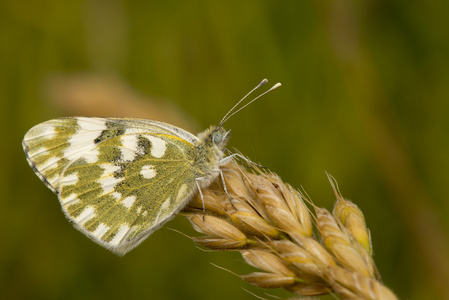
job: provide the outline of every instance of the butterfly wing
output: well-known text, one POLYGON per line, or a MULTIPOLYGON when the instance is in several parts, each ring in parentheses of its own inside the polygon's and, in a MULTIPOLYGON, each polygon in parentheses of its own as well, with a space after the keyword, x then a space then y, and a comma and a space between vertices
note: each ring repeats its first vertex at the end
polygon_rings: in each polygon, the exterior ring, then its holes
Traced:
POLYGON ((177 127, 160 122, 141 119, 113 118, 62 118, 48 121, 33 127, 25 136, 23 144, 29 164, 42 181, 54 192, 58 195, 63 211, 75 227, 97 243, 120 255, 131 250, 183 208, 196 190, 195 177, 192 167, 197 155, 195 145, 197 137, 177 127))

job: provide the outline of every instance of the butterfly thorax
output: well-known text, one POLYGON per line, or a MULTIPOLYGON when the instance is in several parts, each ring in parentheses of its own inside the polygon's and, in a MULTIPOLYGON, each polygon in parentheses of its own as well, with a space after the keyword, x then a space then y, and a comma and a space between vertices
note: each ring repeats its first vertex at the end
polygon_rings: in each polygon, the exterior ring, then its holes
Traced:
POLYGON ((201 186, 208 186, 212 180, 215 179, 218 174, 217 168, 220 164, 220 162, 224 156, 224 152, 223 151, 230 137, 230 131, 226 131, 223 127, 219 127, 211 126, 210 128, 198 134, 198 143, 196 147, 198 155, 192 167, 197 177, 203 179, 199 182, 201 186))

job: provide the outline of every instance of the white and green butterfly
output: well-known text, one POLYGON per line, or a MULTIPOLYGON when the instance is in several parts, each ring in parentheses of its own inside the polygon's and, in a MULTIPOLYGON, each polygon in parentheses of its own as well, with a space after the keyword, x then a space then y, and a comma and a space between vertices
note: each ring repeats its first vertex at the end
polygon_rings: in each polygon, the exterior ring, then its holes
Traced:
MULTIPOLYGON (((221 173, 219 167, 234 156, 224 156, 225 146, 230 136, 230 131, 226 131, 221 125, 231 116, 245 106, 231 114, 235 107, 253 91, 267 81, 264 80, 233 107, 217 126, 213 126, 196 136, 175 126, 154 120, 127 118, 69 117, 50 120, 34 126, 24 135, 23 146, 28 162, 35 173, 58 197, 65 215, 75 227, 95 242, 119 255, 123 255, 130 251, 184 208, 196 192, 208 186, 221 173)), ((281 84, 277 84, 252 101, 248 104, 281 84)))

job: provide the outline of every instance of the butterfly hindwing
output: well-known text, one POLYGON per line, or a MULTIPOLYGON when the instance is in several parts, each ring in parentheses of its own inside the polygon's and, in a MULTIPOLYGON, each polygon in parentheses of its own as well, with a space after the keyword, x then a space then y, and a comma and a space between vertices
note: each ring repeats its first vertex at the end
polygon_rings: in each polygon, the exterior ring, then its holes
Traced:
POLYGON ((197 138, 189 133, 173 126, 158 122, 139 119, 113 118, 63 118, 48 121, 35 126, 25 135, 24 146, 28 161, 36 173, 46 185, 58 195, 64 212, 71 222, 81 231, 96 242, 118 254, 124 254, 136 246, 152 232, 160 227, 184 206, 196 189, 195 175, 191 170, 197 154, 193 144, 197 138))
POLYGON ((223 123, 236 113, 268 92, 280 86, 280 82, 239 108, 239 104, 256 89, 268 82, 264 79, 235 105, 223 118, 217 126, 212 126, 196 136, 175 126, 154 120, 131 118, 107 118, 73 117, 55 119, 36 125, 25 134, 23 146, 28 162, 37 175, 58 197, 64 213, 74 226, 97 243, 120 255, 124 255, 170 219, 186 205, 198 189, 207 188, 220 174, 224 184, 223 174, 220 168, 239 154, 233 154, 225 157, 225 147, 230 137, 230 131, 223 128, 223 123))

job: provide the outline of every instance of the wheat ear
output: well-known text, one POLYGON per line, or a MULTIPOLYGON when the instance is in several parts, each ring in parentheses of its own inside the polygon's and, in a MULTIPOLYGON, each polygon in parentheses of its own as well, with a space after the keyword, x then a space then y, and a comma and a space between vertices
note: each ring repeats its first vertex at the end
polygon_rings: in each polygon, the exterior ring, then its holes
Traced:
POLYGON ((203 200, 197 195, 184 211, 195 229, 204 235, 192 238, 200 244, 211 249, 224 251, 228 250, 239 251, 245 262, 262 271, 240 276, 244 280, 263 288, 283 288, 301 296, 314 296, 332 293, 343 299, 398 299, 395 295, 381 283, 372 258, 372 248, 369 231, 366 226, 363 214, 356 205, 342 197, 334 179, 328 174, 329 179, 337 197, 337 201, 332 213, 323 208, 316 207, 304 194, 285 183, 275 174, 254 169, 250 172, 233 161, 221 168, 228 192, 228 195, 224 191, 218 179, 209 187, 202 190, 203 200), (314 215, 308 210, 305 201, 313 207, 314 215))

